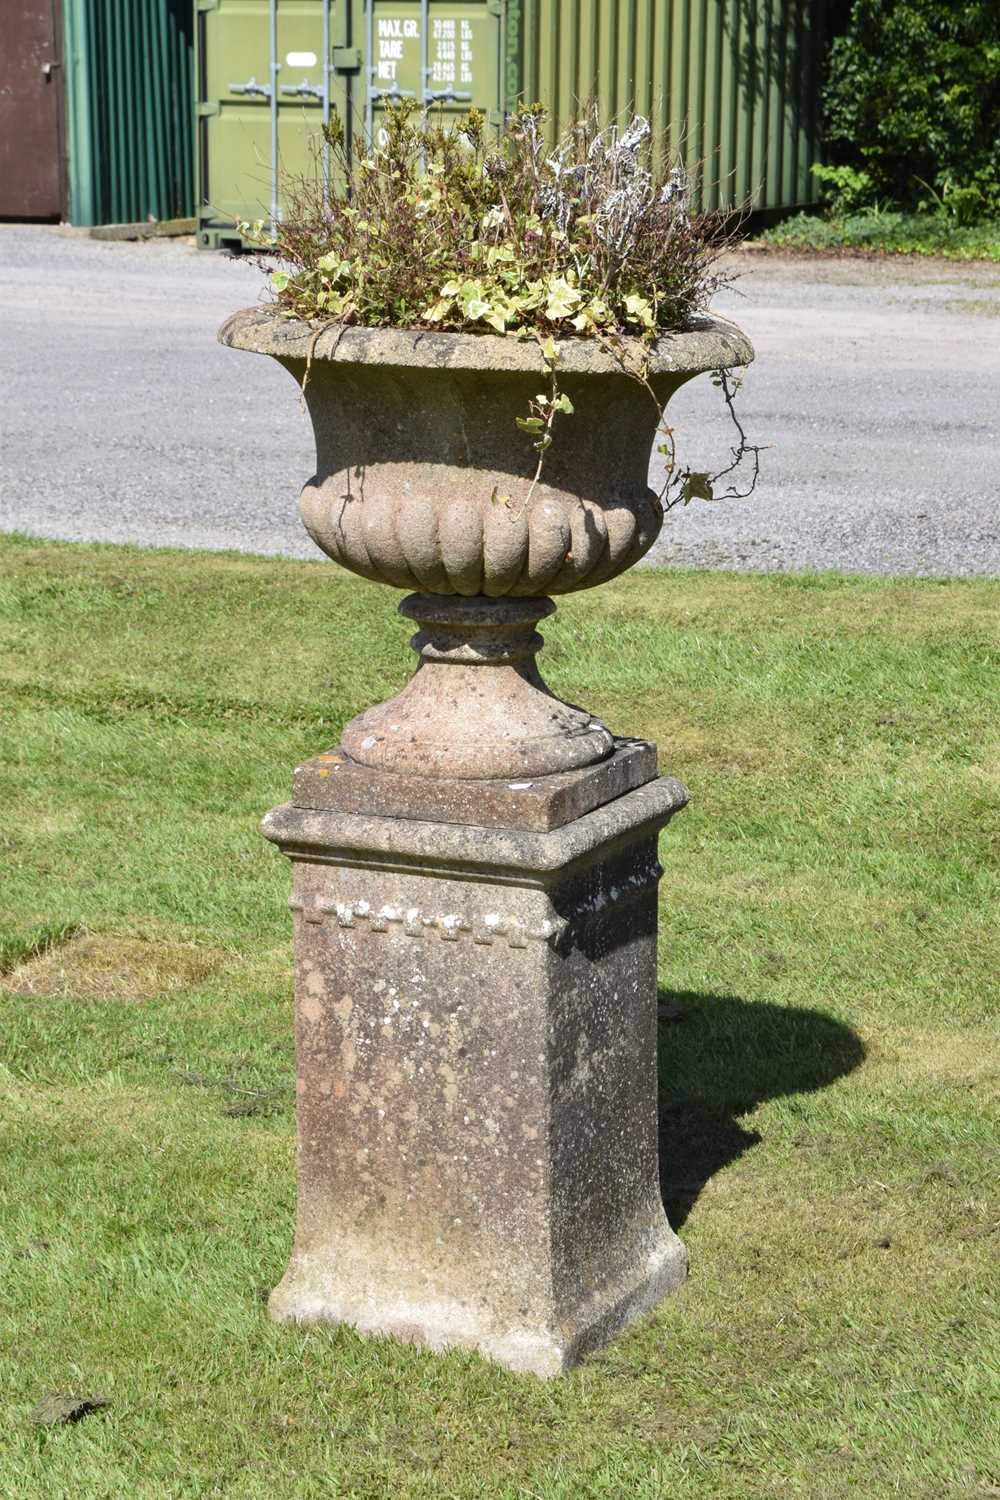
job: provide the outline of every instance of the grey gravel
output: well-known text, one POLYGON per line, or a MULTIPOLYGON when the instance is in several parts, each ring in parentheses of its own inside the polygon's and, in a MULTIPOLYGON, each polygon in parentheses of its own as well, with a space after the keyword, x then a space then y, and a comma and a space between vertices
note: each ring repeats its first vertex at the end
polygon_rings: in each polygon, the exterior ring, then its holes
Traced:
MULTIPOLYGON (((293 384, 280 367, 216 345, 215 330, 228 313, 260 299, 264 275, 255 264, 197 251, 192 241, 102 242, 68 229, 4 225, 0 227, 0 369, 4 377, 0 527, 50 537, 238 550, 312 558, 318 555, 297 521, 297 490, 314 466, 310 429, 293 384)), ((1000 577, 1000 401, 1000 267, 957 263, 779 258, 744 252, 729 263, 740 279, 713 304, 749 332, 759 355, 741 393, 740 410, 752 440, 768 444, 759 491, 750 501, 692 505, 672 514, 651 560, 676 564, 768 571, 817 567, 876 573, 1000 577)), ((670 409, 685 462, 714 469, 725 461, 730 435, 717 390, 701 378, 681 391, 670 409)))
MULTIPOLYGON (((737 404, 751 440, 770 445, 762 456, 763 476, 756 495, 747 501, 694 505, 672 513, 650 560, 688 565, 765 570, 816 568, 868 573, 952 576, 1000 575, 1000 320, 1000 266, 927 260, 789 259, 743 253, 733 265, 740 278, 715 304, 748 331, 757 352, 737 404)), ((717 468, 730 440, 716 390, 697 379, 679 393, 670 409, 686 461, 696 468, 717 468)))

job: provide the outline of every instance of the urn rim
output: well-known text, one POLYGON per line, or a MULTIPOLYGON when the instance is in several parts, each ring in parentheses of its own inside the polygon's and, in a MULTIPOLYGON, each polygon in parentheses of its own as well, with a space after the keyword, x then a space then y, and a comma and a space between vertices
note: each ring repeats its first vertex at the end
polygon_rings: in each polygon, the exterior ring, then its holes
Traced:
MULTIPOLYGON (((231 315, 218 330, 218 341, 225 346, 284 359, 326 363, 541 375, 547 367, 535 338, 491 333, 449 332, 412 328, 347 326, 295 320, 281 314, 272 304, 247 307, 231 315)), ((716 369, 746 366, 754 360, 754 349, 742 329, 724 317, 705 314, 691 319, 686 329, 664 333, 650 346, 633 337, 617 340, 623 359, 633 356, 648 376, 690 376, 716 369)), ((559 375, 622 376, 622 362, 593 337, 582 336, 556 339, 559 375)))

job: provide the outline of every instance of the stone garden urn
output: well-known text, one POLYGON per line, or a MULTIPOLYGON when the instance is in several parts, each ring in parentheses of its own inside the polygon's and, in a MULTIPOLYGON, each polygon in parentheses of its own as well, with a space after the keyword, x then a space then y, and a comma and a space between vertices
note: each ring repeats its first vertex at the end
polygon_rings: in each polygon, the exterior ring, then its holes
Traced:
POLYGON ((295 1250, 270 1306, 278 1319, 339 1322, 428 1344, 472 1346, 517 1370, 556 1375, 684 1278, 686 1255, 662 1211, 656 1162, 656 936, 659 832, 687 799, 681 784, 658 774, 655 745, 617 736, 587 711, 556 698, 539 675, 537 623, 555 610, 550 596, 596 586, 627 570, 654 545, 663 515, 646 480, 660 409, 695 374, 749 363, 753 349, 733 324, 705 317, 641 354, 650 393, 595 341, 569 338, 558 343, 557 380, 575 410, 559 420, 537 484, 534 452, 515 424, 548 379, 537 343, 510 337, 368 328, 322 329, 256 307, 236 314, 219 331, 222 344, 275 357, 304 388, 316 436, 317 469, 302 491, 302 517, 317 546, 347 570, 408 593, 398 608, 417 625, 418 670, 399 694, 348 723, 340 744, 296 769, 291 802, 267 815, 263 831, 292 859, 294 874, 299 1192, 295 1250))

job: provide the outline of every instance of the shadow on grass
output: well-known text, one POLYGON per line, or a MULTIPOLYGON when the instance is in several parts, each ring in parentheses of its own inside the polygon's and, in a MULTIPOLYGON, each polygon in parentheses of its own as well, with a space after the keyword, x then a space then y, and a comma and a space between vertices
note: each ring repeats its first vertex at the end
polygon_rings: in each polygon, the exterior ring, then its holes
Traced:
POLYGON ((665 1208, 674 1229, 684 1222, 709 1178, 762 1141, 759 1132, 743 1128, 738 1119, 766 1099, 822 1089, 854 1069, 864 1060, 865 1048, 853 1029, 819 1011, 747 1001, 736 996, 660 990, 660 1009, 677 1016, 659 1026, 659 1133, 661 1189, 665 1208))

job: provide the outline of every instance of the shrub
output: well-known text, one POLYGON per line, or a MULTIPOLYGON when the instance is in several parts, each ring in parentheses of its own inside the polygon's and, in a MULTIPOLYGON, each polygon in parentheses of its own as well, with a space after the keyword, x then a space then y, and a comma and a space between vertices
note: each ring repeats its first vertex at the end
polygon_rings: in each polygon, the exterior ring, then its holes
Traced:
POLYGON ((687 178, 679 167, 656 176, 650 157, 650 125, 638 116, 626 127, 602 127, 592 112, 568 129, 553 149, 546 145, 538 108, 520 109, 497 138, 474 111, 451 131, 428 122, 414 105, 392 106, 379 143, 358 142, 350 158, 337 120, 325 132, 333 182, 346 185, 326 193, 321 175, 292 184, 285 219, 275 226, 268 248, 284 265, 271 279, 281 309, 298 318, 384 326, 592 335, 646 334, 683 327, 721 283, 711 266, 720 249, 718 218, 689 212, 687 178))
POLYGON ((855 168, 853 175, 839 180, 825 170, 827 193, 839 213, 878 203, 902 208, 943 210, 965 223, 1000 209, 1000 5, 996 0, 854 0, 848 30, 833 43, 824 95, 827 140, 835 168, 855 168))
POLYGON ((878 254, 913 254, 963 260, 984 260, 1000 262, 1000 220, 982 219, 970 226, 945 215, 870 210, 853 215, 821 217, 811 213, 802 213, 785 220, 761 235, 762 242, 787 250, 828 253, 842 251, 878 254))

